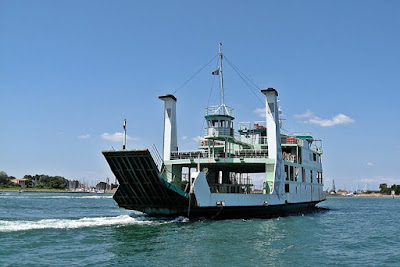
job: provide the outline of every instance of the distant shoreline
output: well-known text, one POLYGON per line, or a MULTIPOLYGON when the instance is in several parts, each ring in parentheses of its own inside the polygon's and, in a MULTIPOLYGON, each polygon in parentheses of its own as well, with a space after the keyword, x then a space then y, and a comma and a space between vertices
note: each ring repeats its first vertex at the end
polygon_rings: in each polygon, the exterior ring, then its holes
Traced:
POLYGON ((400 195, 386 195, 378 193, 372 193, 370 194, 366 194, 348 195, 344 195, 336 194, 332 195, 328 194, 327 197, 350 197, 366 197, 383 198, 400 198, 400 195))
MULTIPOLYGON (((0 192, 19 192, 24 193, 28 192, 37 193, 82 193, 99 194, 95 192, 73 191, 71 190, 55 189, 42 189, 26 188, 22 189, 8 188, 0 188, 0 192)), ((105 192, 106 194, 113 193, 116 191, 114 190, 109 190, 105 192)))

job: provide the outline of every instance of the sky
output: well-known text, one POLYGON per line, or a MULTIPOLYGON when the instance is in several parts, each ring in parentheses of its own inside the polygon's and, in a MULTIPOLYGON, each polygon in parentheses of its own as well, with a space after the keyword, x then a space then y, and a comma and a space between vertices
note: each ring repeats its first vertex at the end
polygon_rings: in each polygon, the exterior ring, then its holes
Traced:
POLYGON ((322 139, 325 188, 331 188, 333 179, 337 189, 378 189, 379 183, 400 184, 397 159, 400 153, 399 94, 400 34, 400 1, 334 1, 124 1, 86 0, 52 1, 0 0, 0 170, 18 178, 28 174, 58 175, 92 184, 114 178, 101 152, 110 148, 121 149, 123 119, 127 119, 128 149, 150 148, 153 144, 162 152, 163 124, 163 103, 157 96, 177 92, 178 144, 181 150, 197 150, 197 139, 204 134, 204 107, 219 104, 218 80, 211 73, 217 66, 218 43, 223 42, 224 66, 225 103, 235 109, 236 122, 262 120, 263 95, 249 88, 235 72, 234 66, 260 88, 275 87, 278 91, 286 130, 294 132, 304 131, 312 132, 314 137, 322 139))

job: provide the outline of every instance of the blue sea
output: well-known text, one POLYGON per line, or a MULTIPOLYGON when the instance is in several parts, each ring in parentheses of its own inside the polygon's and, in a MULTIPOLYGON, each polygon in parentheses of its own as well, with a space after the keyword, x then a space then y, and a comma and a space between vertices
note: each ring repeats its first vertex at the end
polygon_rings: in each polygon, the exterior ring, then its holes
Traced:
POLYGON ((269 219, 231 220, 214 221, 208 220, 189 220, 183 217, 163 219, 150 218, 139 213, 118 208, 111 195, 105 194, 50 193, 3 192, 0 196, 0 266, 152 266, 326 266, 400 266, 400 225, 399 221, 400 199, 380 198, 332 197, 319 204, 320 211, 308 214, 299 214, 269 219))

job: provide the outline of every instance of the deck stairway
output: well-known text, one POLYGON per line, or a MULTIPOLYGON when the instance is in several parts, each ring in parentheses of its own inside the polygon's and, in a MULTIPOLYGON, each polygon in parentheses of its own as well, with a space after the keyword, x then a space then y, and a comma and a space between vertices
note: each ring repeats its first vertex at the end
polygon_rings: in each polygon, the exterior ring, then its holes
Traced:
POLYGON ((154 160, 149 150, 145 149, 141 150, 104 151, 102 152, 119 183, 119 186, 113 197, 120 207, 133 210, 138 210, 146 213, 150 215, 180 215, 185 213, 188 207, 188 194, 179 188, 164 180, 160 172, 163 170, 163 163, 154 160))

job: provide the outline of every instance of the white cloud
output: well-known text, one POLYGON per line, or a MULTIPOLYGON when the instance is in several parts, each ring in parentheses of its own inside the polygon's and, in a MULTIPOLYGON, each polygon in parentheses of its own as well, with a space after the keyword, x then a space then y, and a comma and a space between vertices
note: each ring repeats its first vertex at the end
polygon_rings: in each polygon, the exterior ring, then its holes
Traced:
POLYGON ((257 108, 252 112, 256 113, 259 117, 265 118, 266 116, 266 109, 264 108, 257 108))
POLYGON ((90 135, 88 134, 84 134, 79 136, 78 135, 78 139, 89 139, 90 137, 90 135))
POLYGON ((307 119, 302 121, 304 123, 313 124, 318 125, 324 127, 331 127, 336 125, 345 124, 351 124, 355 122, 355 120, 346 115, 341 113, 335 116, 330 119, 324 119, 319 117, 315 115, 309 110, 306 111, 306 112, 302 114, 294 115, 295 118, 300 119, 307 119))
POLYGON ((301 114, 294 115, 295 118, 308 118, 313 116, 313 113, 309 110, 308 109, 305 113, 301 114))
MULTIPOLYGON (((102 138, 109 141, 118 142, 122 142, 124 134, 121 132, 117 132, 113 134, 105 133, 101 134, 101 138, 102 138)), ((137 138, 134 138, 127 135, 126 138, 128 140, 137 140, 137 138)))
POLYGON ((205 140, 205 138, 201 136, 195 136, 197 137, 193 137, 192 140, 196 142, 199 142, 205 140))
POLYGON ((370 166, 375 166, 375 164, 371 162, 368 162, 367 165, 370 166))

